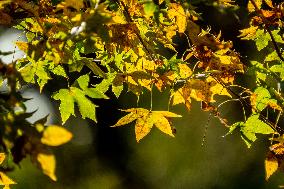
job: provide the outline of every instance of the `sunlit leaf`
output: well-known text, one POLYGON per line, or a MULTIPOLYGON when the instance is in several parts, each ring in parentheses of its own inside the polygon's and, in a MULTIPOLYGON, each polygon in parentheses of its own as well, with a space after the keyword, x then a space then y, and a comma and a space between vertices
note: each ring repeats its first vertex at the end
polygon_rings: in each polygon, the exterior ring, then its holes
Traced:
POLYGON ((6 173, 0 172, 0 185, 3 185, 7 188, 9 188, 9 185, 16 184, 16 182, 14 181, 5 174, 6 173))
POLYGON ((0 153, 0 166, 2 164, 6 157, 5 153, 0 153))
POLYGON ((72 135, 69 131, 62 127, 54 125, 50 125, 44 130, 43 135, 41 139, 41 142, 44 144, 51 146, 57 146, 61 145, 70 141, 72 137, 72 135))
MULTIPOLYGON (((248 2, 248 7, 247 7, 249 12, 254 12, 255 10, 256 12, 255 7, 250 0, 248 2)), ((258 9, 262 9, 261 8, 263 0, 254 0, 254 2, 255 2, 258 9)))
POLYGON ((150 111, 146 109, 140 108, 130 108, 132 109, 122 110, 130 113, 123 117, 112 127, 123 126, 132 122, 136 120, 135 127, 135 133, 137 142, 138 142, 147 135, 148 135, 154 125, 160 130, 165 133, 173 137, 174 137, 172 130, 171 125, 168 119, 166 118, 177 117, 182 117, 179 115, 171 112, 165 111, 150 111))
POLYGON ((51 179, 55 181, 57 180, 55 173, 56 163, 56 161, 54 155, 52 154, 39 153, 38 155, 37 153, 37 160, 44 174, 48 176, 51 179))
POLYGON ((175 19, 175 22, 178 28, 178 32, 183 33, 186 29, 186 25, 187 21, 186 20, 186 16, 185 12, 183 8, 180 4, 175 3, 171 3, 169 7, 171 8, 168 11, 168 15, 170 19, 175 19))
POLYGON ((265 174, 266 176, 265 177, 267 181, 273 173, 278 169, 278 161, 276 157, 273 153, 269 152, 267 155, 266 159, 265 160, 265 174))

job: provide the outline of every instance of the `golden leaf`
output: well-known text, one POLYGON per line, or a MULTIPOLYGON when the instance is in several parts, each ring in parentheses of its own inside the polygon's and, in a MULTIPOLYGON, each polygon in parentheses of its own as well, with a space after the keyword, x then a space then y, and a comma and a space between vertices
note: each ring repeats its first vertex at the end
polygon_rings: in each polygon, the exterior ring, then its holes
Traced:
POLYGON ((154 122, 154 120, 152 116, 152 113, 148 112, 147 114, 142 117, 137 119, 135 126, 135 133, 137 142, 138 142, 148 134, 151 130, 153 126, 154 122))
POLYGON ((264 0, 264 1, 270 8, 274 8, 272 0, 264 0))
POLYGON ((266 176, 266 180, 268 180, 273 173, 278 169, 278 161, 274 154, 270 152, 267 155, 266 159, 265 160, 265 168, 266 176))
POLYGON ((179 70, 179 74, 181 78, 187 78, 191 76, 192 74, 192 70, 185 64, 178 63, 180 64, 178 64, 179 70))
POLYGON ((160 111, 158 112, 152 112, 152 119, 155 120, 155 126, 160 130, 166 134, 170 135, 170 136, 174 137, 174 135, 173 135, 171 126, 169 122, 166 118, 166 116, 169 117, 181 117, 179 116, 178 115, 171 112, 164 112, 160 111))
POLYGON ((130 112, 130 114, 128 114, 117 121, 117 123, 111 127, 123 126, 130 123, 143 116, 143 115, 148 113, 148 110, 141 108, 132 108, 130 109, 124 110, 120 110, 126 112, 130 112))
MULTIPOLYGON (((248 5, 247 7, 249 12, 254 12, 255 11, 255 7, 254 6, 251 2, 250 0, 249 0, 248 5)), ((262 4, 263 0, 254 0, 258 8, 261 9, 262 4)))
POLYGON ((171 125, 167 118, 168 117, 182 117, 179 115, 171 112, 165 111, 150 111, 146 109, 140 108, 130 108, 132 109, 123 110, 121 111, 129 112, 129 114, 123 117, 114 125, 112 127, 122 126, 132 122, 136 120, 135 127, 136 140, 138 142, 147 135, 148 135, 154 125, 160 130, 165 133, 173 137, 174 135, 173 136, 171 125))
POLYGON ((52 180, 56 181, 57 179, 55 175, 56 161, 54 155, 52 154, 39 153, 38 155, 37 153, 37 160, 40 165, 42 170, 44 174, 51 178, 52 180))
MULTIPOLYGON (((284 147, 283 143, 279 143, 275 144, 269 147, 270 150, 277 155, 284 155, 284 147)), ((279 140, 281 141, 282 140, 283 141, 283 137, 281 137, 282 139, 279 140)), ((277 141, 276 139, 275 141, 277 141)))
POLYGON ((67 130, 65 128, 53 125, 50 125, 44 130, 43 135, 41 139, 41 142, 44 144, 51 146, 58 146, 63 144, 66 143, 71 140, 72 136, 72 134, 67 130))
POLYGON ((5 153, 0 153, 0 164, 2 164, 6 157, 5 153))
POLYGON ((159 0, 159 5, 163 3, 165 0, 159 0))
POLYGON ((191 100, 190 96, 191 90, 186 84, 185 86, 172 93, 171 97, 172 105, 183 104, 187 107, 187 110, 190 110, 191 106, 191 100))
POLYGON ((170 19, 175 19, 175 24, 176 24, 178 28, 178 32, 181 33, 183 33, 186 29, 186 23, 187 21, 185 12, 183 8, 180 4, 175 3, 171 3, 169 7, 171 8, 168 11, 168 15, 170 19))
POLYGON ((9 185, 14 184, 16 184, 16 182, 14 181, 5 174, 2 172, 0 172, 0 185, 5 185, 6 188, 6 186, 9 187, 9 185))
POLYGON ((19 49, 25 52, 27 52, 28 48, 28 43, 27 42, 17 41, 16 44, 19 49))
POLYGON ((255 38, 257 29, 258 29, 258 26, 251 26, 248 28, 246 28, 242 30, 239 30, 241 34, 237 37, 239 37, 244 40, 250 40, 255 38))

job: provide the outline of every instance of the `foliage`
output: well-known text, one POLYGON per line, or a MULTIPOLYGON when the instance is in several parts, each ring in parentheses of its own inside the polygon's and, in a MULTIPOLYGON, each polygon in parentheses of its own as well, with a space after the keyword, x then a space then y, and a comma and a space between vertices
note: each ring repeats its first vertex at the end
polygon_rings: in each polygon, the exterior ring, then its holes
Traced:
MULTIPOLYGON (((127 0, 88 1, 68 0, 57 1, 49 0, 13 0, 0 2, 0 12, 1 24, 24 31, 27 41, 16 41, 17 48, 25 52, 25 57, 14 61, 10 64, 0 63, 0 84, 4 81, 8 83, 7 92, 1 94, 0 103, 1 147, 2 157, 10 156, 17 165, 26 155, 30 155, 32 159, 52 180, 56 180, 55 171, 55 158, 50 149, 68 142, 72 137, 71 133, 62 127, 53 125, 45 126, 46 117, 33 123, 26 121, 35 112, 27 113, 24 103, 27 99, 22 98, 19 89, 27 84, 36 84, 42 92, 49 81, 66 81, 66 86, 54 91, 52 98, 61 102, 59 108, 63 125, 71 115, 76 116, 75 103, 82 118, 88 118, 96 122, 96 105, 92 99, 107 99, 124 95, 126 91, 134 94, 138 97, 156 88, 161 92, 169 92, 169 106, 183 104, 189 112, 193 100, 202 102, 202 110, 210 112, 218 118, 224 126, 229 127, 229 133, 239 129, 242 138, 249 148, 257 138, 256 134, 272 135, 272 143, 265 162, 267 179, 280 167, 284 159, 283 130, 279 124, 279 120, 282 116, 284 101, 281 90, 281 84, 284 79, 283 53, 280 47, 284 45, 283 34, 283 4, 277 4, 269 0, 251 0, 246 4, 251 24, 240 31, 239 39, 254 41, 257 51, 265 51, 266 57, 261 60, 251 60, 250 65, 245 65, 241 60, 241 55, 233 49, 233 42, 223 40, 221 32, 217 34, 211 33, 210 29, 205 30, 199 25, 201 17, 195 10, 194 1, 171 1, 167 0, 151 1, 127 0), (223 104, 237 100, 243 108, 244 119, 231 124, 221 116, 219 109, 223 104), (252 75, 255 79, 254 89, 237 85, 235 79, 243 75, 252 75), (182 53, 177 43, 185 37, 189 45, 182 53), (265 111, 275 111, 274 117, 265 117, 265 111), (225 96, 228 100, 220 102, 216 96, 225 96), (89 74, 83 74, 82 68, 89 69, 89 74), (71 76, 75 72, 78 77, 74 81, 71 76), (90 76, 96 76, 95 82, 90 76)), ((160 111, 152 110, 152 98, 150 108, 131 108, 123 111, 129 113, 117 122, 113 127, 126 125, 136 120, 135 128, 137 143, 148 134, 154 125, 163 132, 173 137, 174 133, 170 117, 182 117, 168 110, 160 111)), ((221 9, 239 9, 233 0, 218 0, 206 2, 221 9)), ((16 183, 0 172, 3 185, 7 188, 16 183)))

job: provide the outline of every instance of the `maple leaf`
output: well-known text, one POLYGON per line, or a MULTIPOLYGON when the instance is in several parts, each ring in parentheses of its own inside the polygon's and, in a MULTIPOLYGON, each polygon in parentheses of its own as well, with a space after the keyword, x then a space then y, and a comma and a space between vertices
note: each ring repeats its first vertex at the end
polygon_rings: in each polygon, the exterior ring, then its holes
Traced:
POLYGON ((96 115, 95 110, 97 106, 90 101, 86 96, 88 96, 92 98, 102 98, 107 99, 108 97, 96 88, 89 88, 88 85, 89 81, 89 77, 87 74, 80 77, 76 80, 75 84, 78 84, 80 88, 73 86, 68 89, 61 89, 56 93, 52 96, 55 100, 59 100, 61 101, 59 109, 61 114, 62 122, 65 123, 68 118, 72 115, 75 115, 74 110, 74 104, 76 103, 82 116, 82 118, 89 118, 96 122, 96 115))
MULTIPOLYGON (((9 185, 16 184, 16 182, 14 181, 5 174, 4 172, 0 171, 0 185, 4 185, 5 187, 3 188, 9 189, 9 185)), ((2 164, 6 157, 5 153, 0 153, 0 164, 2 164)))
POLYGON ((265 179, 268 180, 273 173, 278 169, 278 160, 277 158, 273 153, 269 152, 266 157, 265 162, 265 179))
POLYGON ((183 8, 180 4, 175 3, 171 3, 169 6, 168 15, 170 19, 175 19, 175 24, 176 24, 178 28, 178 32, 181 33, 183 33, 186 29, 186 25, 187 21, 186 14, 183 8))
POLYGON ((36 159, 40 166, 44 174, 51 178, 54 181, 58 180, 57 179, 55 174, 56 162, 54 155, 50 153, 39 153, 36 155, 36 159))
MULTIPOLYGON (((252 1, 249 1, 247 7, 249 12, 253 12, 256 11, 255 8, 255 6, 250 2, 252 1)), ((261 9, 261 8, 263 2, 263 0, 255 0, 256 6, 259 8, 257 9, 261 9)))
POLYGON ((136 120, 135 127, 136 140, 138 142, 147 135, 148 135, 151 130, 153 126, 155 126, 161 131, 173 137, 174 137, 170 122, 167 118, 177 117, 181 117, 180 115, 167 111, 150 111, 146 109, 142 108, 130 108, 132 109, 122 110, 122 111, 130 113, 120 119, 116 124, 111 127, 114 127, 123 126, 132 122, 136 120))
POLYGON ((230 134, 237 128, 239 128, 241 132, 241 137, 244 141, 246 144, 248 148, 250 148, 252 143, 257 140, 256 134, 273 134, 274 132, 274 130, 268 125, 264 122, 259 119, 259 114, 253 114, 244 122, 238 122, 230 126, 230 131, 227 133, 230 134))

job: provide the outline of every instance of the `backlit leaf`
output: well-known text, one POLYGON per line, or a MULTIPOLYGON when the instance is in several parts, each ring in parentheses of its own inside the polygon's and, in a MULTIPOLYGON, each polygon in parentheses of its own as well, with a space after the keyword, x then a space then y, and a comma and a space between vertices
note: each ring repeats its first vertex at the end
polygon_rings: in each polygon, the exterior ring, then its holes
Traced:
POLYGON ((165 111, 150 111, 146 109, 140 108, 130 108, 132 109, 123 110, 121 110, 129 113, 129 114, 123 117, 114 125, 111 127, 123 126, 132 122, 136 120, 135 127, 135 133, 137 142, 138 142, 147 135, 148 135, 151 130, 153 126, 155 126, 160 130, 165 133, 173 137, 174 137, 170 122, 169 121, 166 117, 182 117, 179 115, 171 112, 165 111))
POLYGON ((55 174, 56 162, 54 155, 52 154, 39 153, 38 155, 37 153, 37 160, 44 174, 51 178, 54 181, 58 180, 57 179, 55 174))
POLYGON ((276 171, 277 171, 278 167, 278 161, 276 157, 273 153, 269 152, 267 155, 266 159, 265 160, 265 173, 266 177, 265 175, 266 180, 268 180, 272 174, 276 171))
POLYGON ((65 123, 68 118, 72 115, 75 115, 74 110, 74 102, 75 102, 74 98, 70 95, 70 91, 67 89, 60 89, 54 96, 53 94, 53 98, 56 100, 61 100, 59 108, 63 124, 65 123))
POLYGON ((180 4, 175 3, 171 3, 169 7, 171 8, 168 11, 168 15, 170 19, 175 19, 175 22, 178 28, 178 32, 183 33, 186 29, 186 16, 185 12, 183 8, 180 4))
POLYGON ((5 153, 0 153, 0 166, 2 164, 6 157, 5 153))
POLYGON ((54 125, 50 125, 44 130, 43 135, 41 139, 41 142, 44 144, 51 146, 57 146, 61 145, 70 141, 72 137, 72 135, 69 131, 62 127, 54 125))
POLYGON ((14 181, 5 174, 6 173, 0 172, 0 185, 3 185, 7 188, 9 188, 9 185, 16 184, 16 182, 14 181))
POLYGON ((267 105, 271 97, 270 93, 269 92, 266 88, 260 87, 258 87, 258 89, 257 87, 251 97, 251 103, 252 107, 256 108, 257 110, 262 111, 267 105))
MULTIPOLYGON (((256 11, 254 6, 251 2, 250 0, 248 2, 248 7, 247 7, 249 12, 253 12, 256 11)), ((254 0, 259 10, 260 9, 261 9, 262 4, 263 0, 254 0)))

